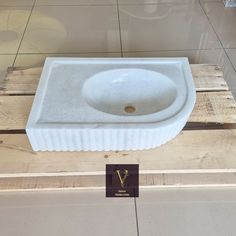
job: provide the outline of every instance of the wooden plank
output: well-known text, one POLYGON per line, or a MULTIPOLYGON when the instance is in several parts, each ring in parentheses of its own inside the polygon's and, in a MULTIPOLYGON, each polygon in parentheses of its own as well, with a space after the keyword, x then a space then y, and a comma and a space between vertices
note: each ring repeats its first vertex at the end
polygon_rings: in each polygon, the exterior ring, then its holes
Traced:
MULTIPOLYGON (((33 68, 24 70, 15 68, 9 71, 6 78, 4 83, 0 89, 0 94, 4 95, 11 94, 19 94, 23 95, 30 94, 34 94, 36 90, 41 72, 43 68, 33 68)), ((218 66, 212 65, 199 65, 191 65, 192 72, 196 87, 196 91, 225 91, 229 90, 228 86, 223 78, 223 73, 218 66)))
POLYGON ((236 103, 233 96, 231 92, 204 92, 202 93, 197 93, 197 101, 195 105, 194 109, 189 120, 189 122, 198 122, 205 123, 209 122, 224 123, 236 123, 236 103))
POLYGON ((216 65, 198 64, 192 64, 191 67, 192 73, 194 80, 196 88, 196 91, 224 91, 229 90, 229 88, 224 78, 223 72, 220 67, 216 65))
MULTIPOLYGON (((194 122, 200 122, 205 123, 209 122, 216 123, 236 123, 236 103, 230 91, 224 92, 205 92, 197 93, 197 101, 193 112, 189 120, 189 123, 194 122)), ((32 105, 33 100, 34 96, 0 96, 0 130, 24 130, 27 122, 29 113, 32 105)))
MULTIPOLYGON (((87 189, 105 189, 105 179, 103 175, 86 175, 84 176, 74 175, 72 176, 51 176, 29 177, 24 177, 0 178, 0 192, 19 191, 25 191, 56 190, 87 189)), ((153 187, 158 188, 162 187, 166 188, 175 187, 203 187, 218 186, 216 187, 225 186, 232 186, 236 187, 236 172, 231 173, 227 172, 219 174, 220 173, 178 173, 174 174, 170 173, 160 174, 141 174, 139 177, 139 187, 142 188, 153 187)))
POLYGON ((34 96, 0 96, 0 130, 24 130, 28 119, 29 113, 30 112, 34 96))
POLYGON ((33 152, 27 138, 26 134, 5 134, 0 135, 0 177, 18 177, 41 176, 52 176, 83 175, 104 174, 106 164, 113 164, 117 163, 124 164, 139 164, 140 173, 176 173, 180 172, 185 173, 208 173, 212 171, 216 172, 236 171, 236 130, 226 130, 206 130, 184 131, 173 140, 159 148, 141 151, 100 152, 33 152))

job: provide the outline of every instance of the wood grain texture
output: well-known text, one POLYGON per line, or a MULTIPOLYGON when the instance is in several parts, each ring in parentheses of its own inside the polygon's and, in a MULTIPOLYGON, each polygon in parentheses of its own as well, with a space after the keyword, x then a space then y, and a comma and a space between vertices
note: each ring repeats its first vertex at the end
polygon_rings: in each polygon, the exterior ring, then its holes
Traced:
POLYGON ((25 129, 28 118, 31 108, 33 101, 34 96, 0 96, 0 130, 20 130, 25 129))
MULTIPOLYGON (((21 191, 31 191, 54 190, 60 190, 83 189, 105 189, 105 179, 103 175, 87 175, 83 176, 77 175, 71 176, 50 176, 28 177, 20 177, 4 178, 0 178, 0 192, 21 191)), ((232 186, 236 187, 236 172, 227 172, 222 174, 216 173, 178 173, 174 174, 170 173, 160 174, 162 173, 152 174, 141 174, 139 177, 139 188, 148 188, 153 187, 157 188, 190 187, 209 187, 213 186, 222 187, 232 187, 232 186)))
MULTIPOLYGON (((2 86, 0 89, 0 94, 4 95, 11 94, 20 94, 18 95, 34 94, 36 90, 42 70, 41 66, 40 68, 20 69, 14 68, 10 69, 2 86)), ((218 66, 212 65, 199 65, 191 65, 192 72, 197 92, 198 91, 225 91, 229 90, 228 86, 223 78, 223 73, 218 66)))
MULTIPOLYGON (((236 123, 236 103, 230 91, 225 92, 205 92, 197 93, 197 101, 193 112, 190 117, 188 122, 198 122, 205 123, 209 122, 216 123, 236 123)), ((23 130, 25 129, 28 118, 31 108, 34 96, 0 96, 0 130, 23 130)))
POLYGON ((197 100, 193 111, 190 117, 189 122, 198 122, 205 123, 209 122, 224 123, 236 123, 236 103, 233 96, 231 92, 227 91, 229 92, 207 92, 197 93, 197 100))
POLYGON ((183 131, 174 139, 168 143, 158 148, 142 151, 103 152, 33 152, 27 138, 26 134, 12 134, 0 135, 0 177, 13 177, 20 176, 24 177, 35 176, 71 175, 73 173, 77 175, 98 174, 104 174, 105 168, 105 164, 113 164, 117 163, 124 164, 130 163, 139 164, 141 173, 176 173, 180 171, 185 173, 208 172, 212 170, 221 172, 221 170, 227 171, 232 171, 236 170, 236 130, 196 130, 194 131, 183 131))

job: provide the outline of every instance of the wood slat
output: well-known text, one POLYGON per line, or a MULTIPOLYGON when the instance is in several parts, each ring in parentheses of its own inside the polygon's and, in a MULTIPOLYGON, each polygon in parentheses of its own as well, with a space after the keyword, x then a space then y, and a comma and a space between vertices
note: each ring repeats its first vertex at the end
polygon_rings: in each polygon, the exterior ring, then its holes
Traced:
POLYGON ((174 139, 159 148, 141 151, 98 152, 33 152, 30 145, 26 134, 10 134, 0 135, 0 177, 15 177, 44 176, 88 175, 104 174, 106 164, 133 164, 139 164, 140 174, 150 173, 208 173, 212 171, 219 172, 236 171, 236 130, 227 130, 206 130, 184 131, 174 139))
POLYGON ((193 111, 190 117, 189 122, 197 122, 206 123, 210 122, 223 123, 236 123, 236 103, 233 96, 231 92, 205 92, 201 93, 197 93, 197 100, 193 111))
MULTIPOLYGON (((84 189, 105 189, 105 179, 103 175, 86 175, 82 176, 78 175, 71 176, 50 176, 28 177, 24 177, 0 178, 0 192, 18 191, 22 191, 59 190, 84 189)), ((141 174, 139 177, 139 185, 140 189, 150 187, 162 187, 166 188, 175 187, 209 187, 213 186, 222 187, 232 187, 232 186, 236 187, 236 173, 227 172, 219 174, 220 173, 181 173, 171 174, 173 173, 141 174)))
MULTIPOLYGON (((230 91, 225 92, 211 92, 209 93, 205 92, 197 93, 197 101, 193 112, 189 120, 189 123, 193 122, 208 123, 206 122, 219 123, 230 123, 232 124, 236 123, 236 103, 230 91)), ((24 130, 28 119, 29 112, 30 112, 34 96, 0 96, 0 131, 13 130, 24 130)))
MULTIPOLYGON (((42 68, 21 69, 13 68, 8 73, 4 83, 0 89, 0 94, 4 95, 13 94, 25 95, 30 94, 34 94, 36 90, 41 72, 42 72, 42 68)), ((192 72, 195 83, 196 89, 198 91, 225 91, 229 90, 229 89, 223 77, 223 73, 218 66, 212 65, 199 65, 191 65, 192 72)))
POLYGON ((26 125, 31 108, 34 97, 32 96, 0 96, 0 131, 3 130, 24 130, 26 125))

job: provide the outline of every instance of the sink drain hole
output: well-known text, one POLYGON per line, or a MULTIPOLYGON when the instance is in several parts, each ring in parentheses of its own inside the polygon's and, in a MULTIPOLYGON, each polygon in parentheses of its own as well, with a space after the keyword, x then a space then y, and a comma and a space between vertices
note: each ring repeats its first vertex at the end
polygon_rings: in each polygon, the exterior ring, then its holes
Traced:
POLYGON ((135 107, 131 106, 126 106, 124 109, 125 112, 128 113, 134 113, 136 111, 135 107))

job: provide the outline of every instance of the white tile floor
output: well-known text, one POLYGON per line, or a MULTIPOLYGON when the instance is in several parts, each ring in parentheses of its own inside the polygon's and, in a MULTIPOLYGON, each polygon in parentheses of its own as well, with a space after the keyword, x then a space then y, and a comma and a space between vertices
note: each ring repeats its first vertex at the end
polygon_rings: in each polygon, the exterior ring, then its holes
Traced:
POLYGON ((47 56, 132 56, 186 56, 190 58, 191 63, 209 63, 218 64, 223 67, 226 79, 232 91, 236 93, 236 20, 236 8, 225 8, 221 0, 66 0, 0 0, 0 81, 3 79, 7 66, 23 66, 28 67, 42 64, 47 56))
POLYGON ((146 190, 140 191, 140 197, 136 199, 124 199, 104 198, 104 191, 68 191, 60 192, 0 193, 0 235, 13 236, 17 235, 22 236, 55 236, 76 236, 80 235, 95 236, 120 235, 131 236, 234 236, 236 231, 235 219, 236 213, 236 188, 218 189, 192 189, 146 190))
POLYGON ((111 236, 126 235, 128 236, 137 235, 136 216, 134 199, 125 199, 105 198, 103 191, 56 192, 23 193, 12 193, 0 194, 0 235, 3 236, 78 236, 95 236, 111 236))
POLYGON ((18 53, 82 53, 90 52, 94 53, 101 52, 120 52, 121 48, 120 46, 119 25, 116 6, 104 6, 35 6, 31 16, 21 45, 18 53))
POLYGON ((231 236, 235 235, 236 229, 235 221, 236 211, 236 193, 235 189, 188 189, 169 190, 149 190, 141 191, 140 198, 136 199, 139 235, 143 235, 154 236, 158 235, 169 236, 231 236))

